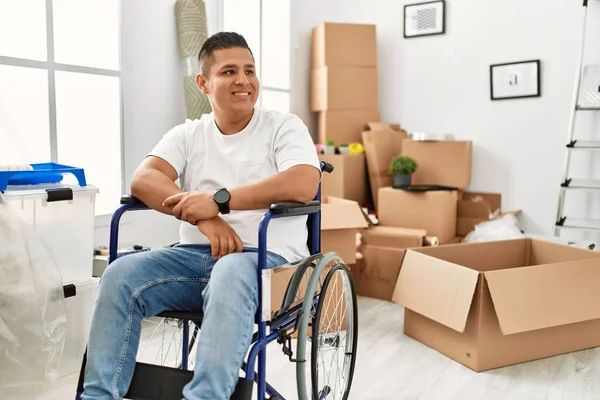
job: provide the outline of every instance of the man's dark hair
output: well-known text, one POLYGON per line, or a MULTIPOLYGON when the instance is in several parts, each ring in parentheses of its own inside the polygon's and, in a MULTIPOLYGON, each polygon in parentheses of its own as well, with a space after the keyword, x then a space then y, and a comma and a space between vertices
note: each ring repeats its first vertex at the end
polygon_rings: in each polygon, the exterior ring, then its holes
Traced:
POLYGON ((198 56, 198 60, 202 74, 207 75, 210 68, 210 64, 214 51, 222 49, 226 49, 239 47, 248 49, 248 50, 254 59, 253 54, 247 42, 243 36, 234 32, 218 32, 207 39, 202 46, 198 56))

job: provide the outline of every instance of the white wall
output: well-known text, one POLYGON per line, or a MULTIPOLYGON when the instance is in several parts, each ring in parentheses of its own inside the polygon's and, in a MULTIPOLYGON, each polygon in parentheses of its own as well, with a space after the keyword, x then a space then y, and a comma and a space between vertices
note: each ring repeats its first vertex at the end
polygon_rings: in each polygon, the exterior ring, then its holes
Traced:
MULTIPOLYGON (((169 129, 185 120, 186 116, 181 66, 177 44, 177 33, 174 6, 176 1, 142 0, 123 0, 122 21, 122 54, 124 109, 124 142, 126 187, 129 187, 133 173, 145 156, 169 129)), ((179 223, 174 218, 152 211, 126 213, 121 225, 120 245, 140 244, 153 246, 167 244, 177 240, 179 223)), ((108 218, 102 218, 96 226, 95 246, 107 245, 109 238, 108 218)), ((206 1, 209 27, 209 34, 214 31, 218 10, 215 0, 206 1)))
MULTIPOLYGON (((447 0, 446 35, 408 39, 403 38, 403 7, 406 1, 376 0, 369 5, 362 0, 292 1, 293 82, 294 86, 292 108, 312 129, 316 129, 315 115, 309 111, 310 36, 312 27, 323 21, 338 22, 373 23, 377 25, 380 104, 382 121, 399 122, 408 131, 447 132, 474 142, 472 190, 502 192, 504 209, 523 209, 523 227, 529 232, 547 234, 552 232, 561 171, 580 32, 581 1, 567 0, 496 1, 484 0, 447 0), (542 64, 542 98, 491 102, 489 92, 489 64, 541 58, 542 64)), ((590 59, 600 62, 600 23, 588 23, 588 48, 592 53, 590 59)), ((589 21, 600 20, 600 2, 591 0, 589 21)), ((570 209, 580 210, 586 203, 570 204, 570 209)), ((581 172, 588 172, 590 166, 580 162, 581 172)), ((600 125, 595 123, 596 133, 600 125)))

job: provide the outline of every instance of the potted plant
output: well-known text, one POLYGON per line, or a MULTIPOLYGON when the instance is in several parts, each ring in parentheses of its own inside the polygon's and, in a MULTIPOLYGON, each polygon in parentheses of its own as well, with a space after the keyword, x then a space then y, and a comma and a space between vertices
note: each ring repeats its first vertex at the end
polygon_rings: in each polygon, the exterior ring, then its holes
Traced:
POLYGON ((349 144, 340 144, 339 148, 340 154, 349 154, 349 144))
POLYGON ((417 167, 417 162, 412 158, 407 156, 399 155, 393 158, 389 166, 389 171, 393 178, 393 188, 400 188, 407 187, 411 185, 411 175, 416 171, 417 167))
POLYGON ((329 154, 335 154, 335 143, 331 140, 327 140, 326 143, 326 153, 329 154))

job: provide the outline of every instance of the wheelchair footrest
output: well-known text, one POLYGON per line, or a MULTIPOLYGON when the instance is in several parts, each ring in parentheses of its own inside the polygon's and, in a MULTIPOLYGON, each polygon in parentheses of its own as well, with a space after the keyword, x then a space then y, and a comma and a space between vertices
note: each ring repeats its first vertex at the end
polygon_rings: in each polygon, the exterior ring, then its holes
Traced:
POLYGON ((246 379, 240 377, 237 384, 235 389, 230 399, 231 400, 251 400, 252 396, 254 382, 250 380, 246 379))
MULTIPOLYGON (((132 382, 125 398, 135 400, 160 400, 179 399, 183 398, 183 388, 193 379, 193 371, 137 362, 136 365, 132 382)), ((230 400, 251 400, 254 382, 240 377, 230 400)))
POLYGON ((138 400, 153 400, 176 399, 181 399, 184 387, 193 377, 193 371, 184 370, 180 369, 137 362, 134 374, 129 390, 124 398, 138 400))

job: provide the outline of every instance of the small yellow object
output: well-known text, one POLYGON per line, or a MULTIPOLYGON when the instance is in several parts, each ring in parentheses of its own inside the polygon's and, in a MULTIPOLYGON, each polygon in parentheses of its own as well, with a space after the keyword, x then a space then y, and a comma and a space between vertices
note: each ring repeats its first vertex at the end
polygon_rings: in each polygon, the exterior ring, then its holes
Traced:
POLYGON ((364 153, 364 147, 361 143, 355 142, 349 144, 349 154, 354 155, 356 155, 364 153))

